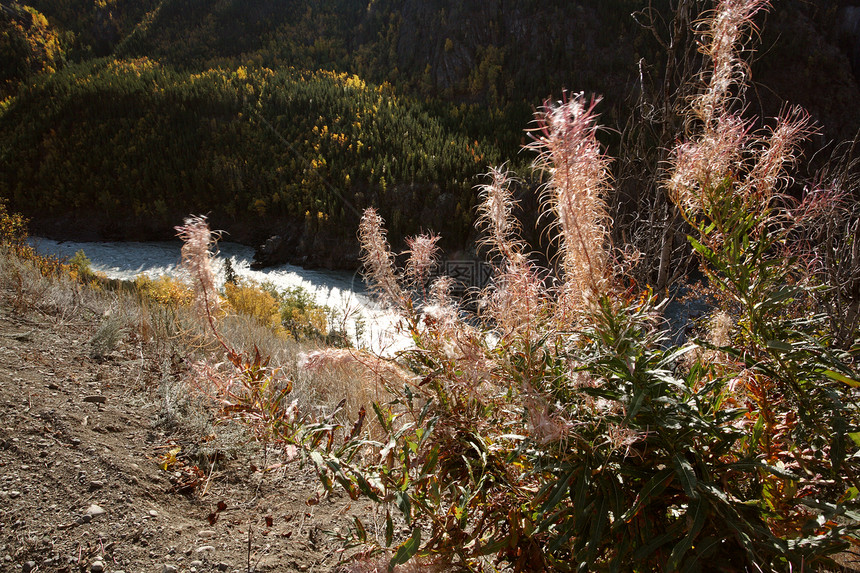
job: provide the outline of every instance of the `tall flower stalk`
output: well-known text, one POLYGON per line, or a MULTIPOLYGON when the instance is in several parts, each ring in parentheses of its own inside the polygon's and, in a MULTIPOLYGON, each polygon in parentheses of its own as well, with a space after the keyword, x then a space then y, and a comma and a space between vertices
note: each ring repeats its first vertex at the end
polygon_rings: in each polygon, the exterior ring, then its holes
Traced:
POLYGON ((609 234, 609 221, 604 198, 610 179, 608 167, 610 160, 602 151, 596 136, 597 131, 595 107, 600 100, 595 98, 588 100, 581 94, 566 97, 555 104, 546 104, 536 115, 537 126, 530 131, 534 140, 527 148, 538 152, 533 166, 549 175, 543 191, 543 203, 553 218, 553 226, 560 240, 560 265, 563 277, 563 285, 561 311, 566 314, 594 303, 599 296, 607 293, 610 279, 609 234))

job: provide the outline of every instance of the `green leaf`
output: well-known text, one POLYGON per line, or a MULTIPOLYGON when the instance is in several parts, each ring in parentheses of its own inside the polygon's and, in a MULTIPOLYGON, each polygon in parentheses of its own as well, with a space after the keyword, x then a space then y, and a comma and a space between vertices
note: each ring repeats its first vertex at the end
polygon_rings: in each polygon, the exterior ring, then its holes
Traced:
POLYGON ((405 563, 411 559, 417 552, 420 547, 421 539, 421 531, 420 527, 414 527, 410 538, 399 546, 395 554, 389 563, 388 570, 392 572, 395 566, 401 564, 405 563))
POLYGON ((317 451, 311 451, 310 456, 315 465, 319 471, 323 471, 325 467, 325 463, 321 454, 317 451))
POLYGON ((701 243, 691 236, 688 235, 687 239, 695 251, 696 251, 706 258, 710 258, 713 254, 712 250, 701 243))
POLYGON ((370 484, 364 476, 359 471, 355 471, 353 474, 360 491, 366 496, 375 502, 379 503, 380 499, 377 492, 370 484))
POLYGON ((630 405, 628 409, 628 413, 625 420, 631 420, 634 418, 641 408, 646 394, 646 388, 640 388, 635 393, 630 405))
POLYGON ((498 553, 500 551, 509 547, 510 543, 511 536, 508 535, 491 543, 486 545, 482 545, 478 553, 481 555, 489 555, 498 553))
POLYGON ((326 473, 326 466, 322 456, 318 451, 311 451, 310 456, 316 467, 318 475, 323 484, 324 488, 329 492, 332 488, 332 483, 327 474, 326 473))
POLYGON ((589 557, 588 561, 593 563, 603 540, 603 536, 605 528, 608 522, 607 505, 608 507, 608 496, 602 494, 598 499, 598 504, 594 511, 591 526, 591 534, 589 539, 587 552, 589 557))
POLYGON ((326 465, 331 469, 335 476, 345 489, 349 492, 350 488, 351 482, 348 477, 343 470, 338 460, 336 459, 330 458, 326 460, 326 465))
POLYGON ((702 559, 706 559, 716 552, 724 542, 722 538, 711 536, 699 540, 695 546, 695 557, 687 561, 680 573, 692 573, 703 570, 700 563, 702 559))
POLYGON ((774 340, 768 340, 767 343, 767 348, 781 352, 792 352, 794 349, 792 345, 788 343, 782 341, 774 340))
POLYGON ((678 543, 674 547, 666 566, 666 571, 677 571, 681 564, 683 558, 693 545, 696 538, 702 529, 705 523, 706 511, 706 504, 702 499, 698 499, 691 502, 685 515, 687 523, 691 524, 688 534, 678 543))
POLYGON ((679 358, 698 348, 698 346, 690 343, 689 345, 683 346, 663 357, 658 364, 658 368, 661 368, 674 365, 678 358, 679 358))
POLYGON ((376 414, 381 426, 386 432, 390 432, 390 425, 377 402, 373 402, 372 406, 376 414))
POLYGON ((561 502, 561 500, 569 489, 571 481, 576 473, 581 470, 577 468, 569 471, 561 478, 557 480, 554 484, 547 500, 541 507, 540 511, 543 513, 550 511, 561 502))
POLYGON ((639 561, 643 560, 650 555, 660 547, 671 541, 677 534, 680 527, 680 522, 673 524, 668 531, 653 538, 651 542, 646 545, 642 546, 633 553, 632 557, 634 561, 639 561))
POLYGON ((753 428, 752 433, 752 443, 749 451, 752 452, 756 450, 759 443, 761 439, 763 433, 765 421, 764 416, 760 414, 753 428))
POLYGON ((789 471, 766 463, 760 460, 743 460, 724 466, 728 469, 731 469, 743 471, 748 471, 761 470, 783 479, 792 480, 796 480, 800 479, 799 476, 789 471))
POLYGON ((773 292, 767 297, 767 301, 772 303, 776 303, 784 301, 792 298, 796 296, 801 290, 796 287, 787 286, 773 292))
POLYGON ((437 464, 439 455, 439 446, 437 445, 432 448, 429 456, 421 470, 420 474, 419 479, 426 477, 433 473, 437 464))
POLYGON ((619 519, 623 522, 627 522, 631 519, 649 502, 651 498, 660 494, 668 485, 674 473, 673 469, 667 468, 654 475, 644 486, 637 496, 633 504, 619 519))
POLYGON ((386 513, 385 528, 385 547, 390 547, 393 540, 393 530, 394 532, 393 521, 389 512, 387 509, 386 513))
POLYGON ((842 382, 852 387, 856 388, 860 387, 860 381, 855 380, 837 372, 830 370, 826 370, 822 373, 829 378, 836 381, 842 382))
POLYGON ((588 468, 584 468, 580 471, 575 483, 571 487, 570 492, 571 498, 578 523, 584 520, 588 504, 587 500, 590 472, 588 468))
POLYGON ((522 441, 527 439, 527 436, 518 434, 504 434, 500 436, 499 435, 499 439, 505 439, 513 441, 522 441))
POLYGON ((398 491, 394 493, 396 503, 401 512, 402 512, 407 523, 408 524, 412 522, 411 509, 411 501, 409 496, 407 492, 402 491, 398 491))
POLYGON ((363 524, 358 516, 354 516, 354 523, 356 528, 356 532, 358 539, 362 542, 366 542, 367 536, 366 530, 363 524))
POLYGON ((549 554, 556 554, 562 546, 566 545, 569 541, 577 532, 577 528, 571 525, 570 525, 560 530, 560 535, 556 536, 549 545, 547 550, 549 554))
POLYGON ((675 467, 675 472, 681 482, 685 492, 690 499, 698 499, 699 495, 696 490, 697 480, 694 470, 690 462, 679 454, 673 455, 673 463, 675 467))
POLYGON ((423 425, 425 417, 429 413, 430 409, 433 404, 433 400, 428 400, 424 405, 419 415, 418 422, 419 425, 423 425))
POLYGON ((832 429, 833 433, 830 451, 830 457, 832 468, 834 475, 838 474, 844 461, 846 453, 846 439, 847 424, 845 418, 840 415, 836 415, 832 421, 832 429))

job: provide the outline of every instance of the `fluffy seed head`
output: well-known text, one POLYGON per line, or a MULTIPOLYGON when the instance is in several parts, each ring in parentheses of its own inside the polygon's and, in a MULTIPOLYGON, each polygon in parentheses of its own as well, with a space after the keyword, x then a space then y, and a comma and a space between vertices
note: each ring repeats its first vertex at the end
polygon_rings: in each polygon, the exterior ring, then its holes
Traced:
POLYGON ((374 208, 367 208, 364 213, 359 224, 359 239, 363 253, 362 258, 365 269, 365 275, 371 287, 384 301, 397 307, 401 307, 405 296, 397 280, 394 264, 394 257, 391 251, 387 240, 382 218, 374 208))
POLYGON ((519 237, 519 223, 513 215, 513 209, 516 203, 510 190, 510 174, 502 168, 494 167, 490 171, 491 182, 480 187, 480 196, 481 202, 478 208, 478 218, 476 222, 476 228, 485 232, 485 236, 482 242, 490 248, 490 255, 499 254, 508 261, 521 258, 522 243, 519 237))
POLYGON ((561 242, 561 264, 564 275, 564 296, 575 307, 579 307, 607 289, 609 263, 608 246, 608 233, 609 217, 602 197, 609 183, 608 158, 601 150, 596 137, 596 116, 594 109, 599 100, 593 98, 588 102, 579 94, 564 99, 556 104, 544 106, 536 115, 537 127, 531 131, 535 142, 526 146, 539 152, 534 166, 549 175, 542 198, 544 206, 554 215, 556 228, 561 242))
POLYGON ((205 216, 193 216, 185 219, 184 224, 176 227, 177 235, 184 243, 181 250, 181 267, 189 273, 192 279, 195 296, 195 304, 200 315, 211 317, 218 307, 218 298, 216 294, 216 281, 212 266, 213 253, 212 249, 219 237, 211 232, 205 216))
POLYGON ((707 125, 727 112, 727 105, 732 101, 731 92, 735 87, 744 85, 747 75, 746 63, 738 56, 738 49, 752 23, 752 17, 761 10, 769 6, 768 0, 721 0, 712 14, 702 21, 707 25, 703 32, 704 39, 702 51, 713 63, 707 78, 707 89, 693 100, 693 108, 701 120, 707 125))
POLYGON ((786 179, 785 168, 796 160, 800 141, 813 132, 808 114, 799 107, 790 108, 777 119, 775 127, 762 135, 751 133, 750 124, 730 109, 741 103, 744 84, 747 80, 747 69, 739 54, 748 29, 753 26, 751 19, 758 12, 768 6, 767 0, 721 0, 711 16, 704 21, 707 25, 703 33, 703 51, 712 61, 712 70, 704 76, 705 82, 704 91, 693 99, 692 109, 699 122, 698 134, 674 148, 670 161, 672 169, 666 184, 673 201, 688 215, 695 215, 723 202, 723 195, 727 193, 740 200, 746 209, 763 214, 770 213, 773 199, 786 179))
POLYGON ((417 287, 422 287, 427 280, 431 271, 436 266, 436 260, 439 249, 437 245, 440 238, 439 235, 431 234, 424 234, 406 239, 409 257, 406 267, 406 278, 413 285, 417 287))
POLYGON ((779 189, 781 183, 786 181, 786 168, 796 162, 801 141, 813 133, 810 115, 800 107, 796 106, 788 110, 778 118, 777 123, 768 136, 763 138, 759 149, 755 155, 756 164, 749 172, 745 186, 749 195, 754 196, 760 204, 766 205, 779 189))
POLYGON ((506 267, 500 269, 496 272, 492 287, 485 296, 485 313, 497 326, 503 337, 528 336, 526 332, 539 333, 539 321, 545 317, 548 302, 548 298, 542 282, 532 266, 524 257, 522 260, 508 262, 506 267))
POLYGON ((744 149, 749 139, 749 124, 737 115, 723 114, 711 128, 707 127, 699 137, 679 145, 673 150, 671 160, 673 169, 667 185, 670 194, 675 202, 689 212, 700 212, 708 202, 707 193, 719 186, 730 173, 740 166, 744 149))

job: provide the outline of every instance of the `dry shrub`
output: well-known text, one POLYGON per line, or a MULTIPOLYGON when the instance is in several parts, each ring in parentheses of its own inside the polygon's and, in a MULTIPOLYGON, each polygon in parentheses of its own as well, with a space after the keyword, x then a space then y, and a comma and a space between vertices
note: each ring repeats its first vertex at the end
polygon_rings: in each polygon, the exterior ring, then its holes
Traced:
POLYGON ((258 284, 248 280, 241 280, 234 282, 229 282, 224 285, 224 291, 226 300, 231 310, 249 317, 262 325, 278 333, 283 333, 279 308, 279 301, 270 293, 262 289, 258 284))
POLYGON ((193 299, 193 293, 190 287, 180 279, 172 277, 166 275, 162 275, 154 279, 144 275, 140 275, 134 279, 134 284, 137 290, 145 297, 165 306, 173 308, 190 305, 193 299))

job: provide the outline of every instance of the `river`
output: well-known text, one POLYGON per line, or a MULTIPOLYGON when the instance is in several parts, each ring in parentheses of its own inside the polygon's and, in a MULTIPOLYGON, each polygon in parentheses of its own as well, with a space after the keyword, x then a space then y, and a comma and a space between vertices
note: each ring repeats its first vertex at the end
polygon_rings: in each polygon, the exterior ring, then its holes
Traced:
MULTIPOLYGON (((286 264, 259 270, 249 268, 255 251, 250 247, 230 242, 219 242, 215 266, 222 284, 224 279, 224 261, 229 259, 237 275, 260 282, 270 282, 280 289, 301 287, 314 295, 316 302, 338 311, 347 317, 345 325, 351 338, 356 339, 356 317, 363 322, 362 336, 357 344, 375 351, 386 353, 404 347, 404 338, 395 334, 396 317, 375 303, 369 295, 360 274, 340 271, 312 270, 286 264)), ((91 262, 93 270, 105 274, 108 278, 129 280, 139 275, 146 275, 153 278, 162 275, 178 276, 182 273, 179 268, 181 241, 149 242, 90 242, 58 241, 34 236, 30 242, 40 254, 69 258, 82 249, 91 262)))

